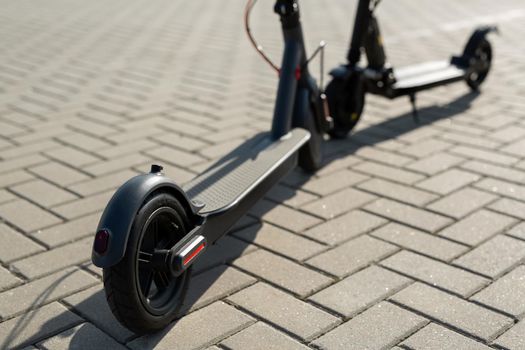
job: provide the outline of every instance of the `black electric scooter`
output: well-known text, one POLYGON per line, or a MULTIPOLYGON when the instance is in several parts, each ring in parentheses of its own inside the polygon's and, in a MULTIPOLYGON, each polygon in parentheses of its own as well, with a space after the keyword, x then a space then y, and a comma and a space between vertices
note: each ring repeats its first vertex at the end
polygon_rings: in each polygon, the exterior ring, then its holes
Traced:
MULTIPOLYGON (((334 70, 327 99, 309 72, 309 64, 316 53, 321 53, 321 68, 324 43, 307 59, 299 15, 298 0, 276 0, 275 11, 280 17, 285 45, 281 68, 277 68, 254 41, 248 26, 249 13, 257 0, 248 0, 245 20, 248 36, 260 54, 280 75, 271 131, 257 135, 224 157, 190 182, 182 187, 163 175, 161 165, 152 165, 150 173, 133 177, 118 189, 108 204, 100 220, 93 246, 92 260, 95 265, 102 268, 107 299, 113 313, 124 326, 137 333, 145 333, 163 328, 177 316, 185 297, 193 263, 263 196, 268 190, 297 165, 308 171, 315 171, 321 165, 321 146, 324 132, 336 137, 345 136, 351 128, 345 116, 355 119, 349 111, 357 105, 347 101, 364 98, 364 91, 385 91, 384 96, 411 94, 421 90, 421 86, 438 85, 437 81, 407 85, 385 84, 393 78, 393 71, 383 67, 385 61, 374 70, 358 68, 359 54, 366 38, 378 38, 377 23, 373 18, 370 0, 360 0, 358 13, 365 14, 366 19, 358 14, 352 44, 350 64, 334 70), (336 120, 332 120, 328 112, 329 102, 335 110, 336 120), (370 72, 379 72, 383 78, 369 79, 370 72), (367 28, 377 31, 365 36, 367 28)), ((474 35, 466 54, 453 63, 455 69, 462 71, 461 80, 476 70, 481 72, 478 56, 471 56, 483 42, 487 30, 474 35)), ((372 50, 382 46, 368 43, 364 46, 371 62, 372 50)), ((441 78, 440 84, 460 77, 441 78)), ((479 73, 478 86, 484 78, 483 73, 479 73)))
POLYGON ((489 26, 478 28, 470 37, 461 56, 454 56, 448 61, 441 61, 429 62, 397 69, 388 66, 377 19, 374 12, 381 0, 359 0, 353 30, 350 47, 347 57, 348 63, 334 69, 330 73, 333 78, 326 88, 326 94, 331 116, 335 125, 329 132, 330 136, 334 138, 344 138, 355 126, 361 117, 365 102, 365 94, 370 93, 383 96, 392 99, 402 96, 409 96, 413 109, 414 120, 419 121, 415 101, 416 92, 464 80, 472 90, 477 90, 489 73, 492 59, 492 48, 486 37, 491 31, 497 31, 496 27, 489 26), (366 54, 368 65, 364 67, 359 65, 362 51, 366 54))
MULTIPOLYGON (((263 196, 269 189, 298 164, 307 171, 313 171, 320 166, 322 136, 331 126, 323 96, 309 72, 297 0, 276 0, 275 11, 280 17, 285 44, 271 131, 258 135, 236 149, 187 184, 181 187, 162 174, 162 166, 153 165, 149 174, 136 176, 120 187, 109 202, 100 220, 93 246, 92 260, 95 265, 103 268, 103 277, 107 299, 113 313, 122 324, 138 334, 161 329, 175 318, 182 305, 187 289, 193 263, 263 196)), ((246 24, 254 1, 249 0, 246 13, 246 24)), ((258 45, 257 50, 268 60, 258 45)), ((253 39, 247 26, 248 35, 253 39)))

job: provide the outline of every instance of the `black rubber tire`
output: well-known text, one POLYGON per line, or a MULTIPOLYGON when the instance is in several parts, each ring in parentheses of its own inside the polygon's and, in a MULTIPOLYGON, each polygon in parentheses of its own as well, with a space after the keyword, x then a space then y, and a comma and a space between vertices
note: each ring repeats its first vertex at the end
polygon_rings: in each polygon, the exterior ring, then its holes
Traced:
POLYGON ((300 168, 309 173, 313 173, 320 168, 322 161, 322 151, 323 135, 318 131, 315 123, 312 109, 310 107, 309 112, 309 116, 305 119, 304 124, 302 127, 310 131, 311 136, 309 141, 299 150, 298 159, 298 164, 300 168))
POLYGON ((331 116, 334 122, 334 127, 328 133, 332 139, 342 139, 346 138, 350 131, 356 126, 362 115, 365 103, 365 95, 362 83, 359 80, 359 76, 355 75, 346 81, 339 78, 333 78, 326 88, 325 92, 331 116))
POLYGON ((169 215, 174 229, 165 237, 170 246, 181 238, 190 228, 189 220, 183 208, 176 198, 166 193, 159 193, 150 196, 144 203, 138 212, 133 222, 124 257, 119 263, 103 270, 103 278, 107 301, 115 317, 128 329, 138 334, 143 334, 162 329, 175 319, 183 303, 188 287, 191 274, 191 267, 174 280, 174 289, 162 308, 163 312, 159 312, 146 302, 139 286, 138 268, 138 252, 141 243, 148 231, 147 224, 155 219, 155 215, 169 215))
POLYGON ((480 70, 476 70, 471 74, 466 77, 466 82, 469 87, 474 91, 478 91, 480 86, 485 80, 487 76, 490 71, 492 59, 492 48, 490 42, 486 39, 482 39, 479 43, 476 49, 474 55, 474 59, 477 61, 473 64, 480 64, 480 61, 484 61, 486 67, 480 70))

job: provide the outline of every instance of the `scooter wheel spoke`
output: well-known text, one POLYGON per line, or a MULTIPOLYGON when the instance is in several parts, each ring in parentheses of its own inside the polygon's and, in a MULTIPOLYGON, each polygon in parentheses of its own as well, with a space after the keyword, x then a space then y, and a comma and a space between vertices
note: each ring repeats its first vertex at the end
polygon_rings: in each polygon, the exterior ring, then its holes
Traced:
POLYGON ((148 268, 143 268, 139 273, 139 283, 142 293, 146 296, 148 296, 150 291, 154 276, 154 272, 152 269, 148 268))

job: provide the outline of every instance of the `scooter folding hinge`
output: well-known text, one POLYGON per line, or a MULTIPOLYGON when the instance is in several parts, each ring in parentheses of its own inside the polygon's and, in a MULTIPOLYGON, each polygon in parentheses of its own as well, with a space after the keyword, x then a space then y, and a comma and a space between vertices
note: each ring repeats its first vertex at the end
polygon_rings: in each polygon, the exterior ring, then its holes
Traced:
POLYGON ((416 97, 415 93, 413 93, 409 95, 409 96, 412 107, 412 113, 413 119, 416 124, 419 124, 420 122, 416 104, 416 97))

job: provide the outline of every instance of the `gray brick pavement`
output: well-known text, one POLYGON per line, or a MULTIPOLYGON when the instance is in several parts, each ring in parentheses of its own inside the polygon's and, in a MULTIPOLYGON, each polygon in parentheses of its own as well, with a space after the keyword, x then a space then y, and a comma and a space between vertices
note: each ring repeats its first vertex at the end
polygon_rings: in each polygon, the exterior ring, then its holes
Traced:
MULTIPOLYGON (((192 286, 181 319, 157 335, 137 337, 117 323, 105 302, 100 271, 89 263, 91 235, 112 192, 128 177, 147 170, 152 162, 164 163, 166 174, 182 184, 247 138, 269 127, 277 79, 250 48, 240 25, 244 0, 207 1, 99 1, 3 1, 0 13, 0 242, 0 348, 26 347, 40 349, 81 348, 235 349, 256 348, 396 348, 523 349, 525 229, 525 105, 524 62, 525 7, 521 1, 384 1, 378 9, 389 60, 396 66, 457 54, 474 26, 498 22, 503 35, 492 39, 495 49, 495 67, 479 95, 470 94, 463 83, 419 94, 420 124, 413 124, 407 100, 388 101, 368 95, 364 118, 348 140, 326 142, 324 167, 311 177, 297 170, 285 178, 195 266, 192 286)), ((341 62, 346 52, 349 24, 356 1, 318 0, 301 3, 309 50, 324 38, 328 43, 326 54, 327 68, 341 62)), ((282 47, 278 21, 267 5, 259 5, 253 14, 253 29, 268 53, 278 61, 282 47)))

